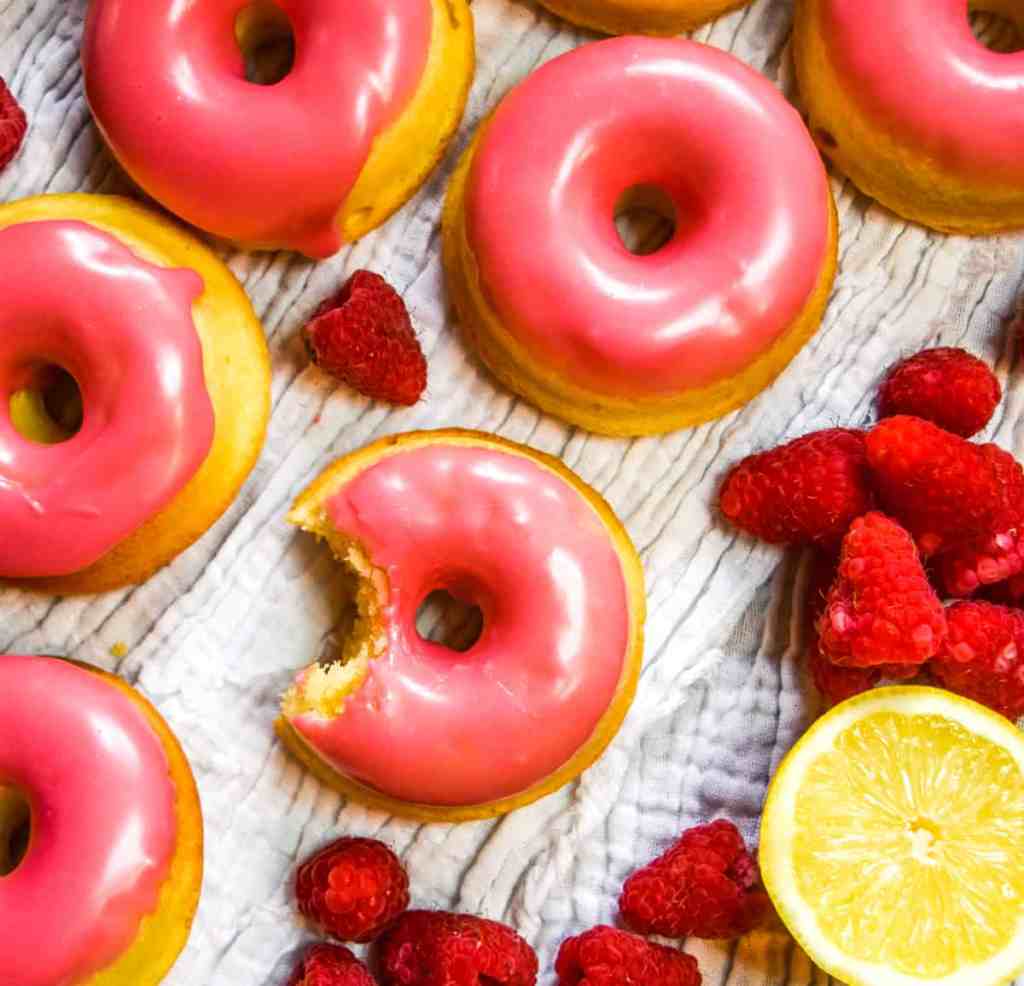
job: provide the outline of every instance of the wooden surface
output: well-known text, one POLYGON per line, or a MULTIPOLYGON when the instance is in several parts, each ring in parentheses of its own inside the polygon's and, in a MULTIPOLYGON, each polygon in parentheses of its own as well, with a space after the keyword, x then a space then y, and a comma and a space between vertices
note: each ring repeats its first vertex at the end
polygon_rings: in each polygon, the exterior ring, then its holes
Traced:
MULTIPOLYGON (((802 560, 736 536, 709 507, 721 474, 738 456, 821 426, 869 421, 878 374, 897 357, 931 343, 965 345, 994 364, 1009 393, 989 433, 1005 446, 1024 453, 1012 320, 1023 270, 1020 238, 952 239, 904 224, 834 178, 842 225, 839 278, 824 327, 774 387, 741 411, 700 429, 639 441, 613 441, 566 428, 498 389, 463 349, 446 313, 441 284, 437 223, 447 174, 474 126, 506 89, 541 62, 589 39, 523 1, 474 0, 480 66, 457 146, 420 194, 386 226, 330 262, 314 265, 293 255, 228 255, 264 321, 274 356, 273 417, 265 454, 237 503, 197 546, 140 588, 87 599, 57 599, 0 591, 0 651, 64 652, 119 672, 142 687, 168 718, 189 752, 202 788, 208 835, 207 882, 195 931, 169 986, 280 986, 306 932, 294 917, 288 887, 295 860, 337 833, 372 834, 392 842, 410 866, 416 905, 455 908, 510 921, 538 948, 546 971, 561 938, 612 918, 623 876, 687 824, 723 812, 753 835, 770 771, 818 709, 801 668, 801 613, 790 604, 805 567, 802 560), (643 554, 650 594, 649 643, 639 697, 623 731, 605 758, 576 786, 498 823, 420 827, 346 806, 283 756, 270 730, 278 698, 293 671, 323 651, 341 603, 340 581, 327 553, 282 523, 289 500, 333 457, 388 432, 440 424, 483 428, 557 454, 612 501, 643 554), (318 301, 358 266, 380 271, 404 293, 431 363, 429 396, 412 410, 396 411, 362 400, 308 366, 296 332, 318 301)), ((99 139, 84 103, 78 57, 84 0, 0 0, 0 66, 33 122, 23 155, 0 178, 0 201, 41 192, 132 190, 99 139)), ((736 947, 691 941, 709 986, 801 986, 826 982, 781 930, 753 934, 736 947)), ((763 70, 792 96, 787 46, 791 0, 759 0, 695 35, 763 70)))

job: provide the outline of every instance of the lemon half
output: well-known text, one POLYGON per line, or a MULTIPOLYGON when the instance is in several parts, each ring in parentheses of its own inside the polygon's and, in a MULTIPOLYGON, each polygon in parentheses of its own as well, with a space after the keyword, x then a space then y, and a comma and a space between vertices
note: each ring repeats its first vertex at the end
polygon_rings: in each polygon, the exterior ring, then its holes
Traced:
POLYGON ((854 986, 995 986, 1009 981, 1024 968, 1024 735, 1012 723, 982 706, 937 688, 895 687, 875 690, 842 703, 815 723, 785 758, 770 785, 761 827, 760 859, 764 882, 784 923, 812 959, 828 973, 854 986))

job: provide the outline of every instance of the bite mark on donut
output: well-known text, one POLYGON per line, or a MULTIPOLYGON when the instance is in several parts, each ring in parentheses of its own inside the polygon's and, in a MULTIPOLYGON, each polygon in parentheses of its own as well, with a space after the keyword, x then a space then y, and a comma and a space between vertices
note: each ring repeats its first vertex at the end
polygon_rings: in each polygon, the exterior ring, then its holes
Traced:
POLYGON ((343 713, 346 699, 360 688, 368 673, 370 662, 386 653, 388 641, 383 615, 389 596, 388 575, 371 564, 368 554, 359 543, 334 529, 325 515, 320 511, 320 516, 309 518, 303 516, 290 518, 302 529, 327 542, 334 556, 344 567, 352 579, 355 614, 351 628, 342 641, 340 653, 314 663, 299 673, 295 682, 282 699, 282 711, 286 717, 291 718, 311 713, 333 719, 343 713))

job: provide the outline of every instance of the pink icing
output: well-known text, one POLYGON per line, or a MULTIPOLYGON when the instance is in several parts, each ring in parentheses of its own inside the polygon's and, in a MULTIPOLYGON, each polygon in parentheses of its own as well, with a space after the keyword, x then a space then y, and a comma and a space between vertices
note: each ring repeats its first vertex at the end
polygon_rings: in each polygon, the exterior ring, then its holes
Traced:
POLYGON ((177 835, 174 796, 166 755, 158 737, 129 698, 97 676, 61 660, 43 657, 0 655, 0 784, 12 785, 28 797, 32 811, 31 841, 25 859, 10 875, 0 878, 0 981, 7 986, 75 986, 117 959, 137 935, 142 917, 154 911, 174 853, 177 835))
POLYGON ((973 176, 1024 186, 1024 52, 1004 54, 991 51, 975 38, 969 23, 969 0, 819 0, 822 35, 836 71, 846 81, 849 94, 876 118, 879 126, 914 145, 943 165, 973 176))
POLYGON ((89 566, 167 504, 197 471, 212 445, 215 416, 205 386, 201 345, 192 320, 192 302, 203 293, 203 281, 194 271, 160 268, 141 259, 109 233, 76 221, 41 221, 15 225, 0 230, 0 483, 0 575, 7 577, 57 576, 89 566), (28 440, 15 429, 8 412, 11 394, 31 384, 44 364, 60 364, 76 378, 83 396, 84 420, 80 431, 67 442, 48 446, 28 440))
POLYGON ((310 713, 296 718, 292 724, 319 753, 347 775, 403 800, 448 805, 483 803, 526 790, 565 764, 589 739, 618 688, 630 630, 629 608, 621 562, 597 514, 568 483, 524 456, 482 448, 440 443, 390 455, 358 474, 329 500, 326 508, 334 526, 359 541, 391 581, 387 612, 388 652, 372 662, 368 678, 333 721, 310 713), (481 608, 485 621, 481 637, 465 654, 422 640, 415 628, 416 609, 430 592, 441 588, 481 608))
POLYGON ((741 370, 772 346, 805 306, 820 277, 828 252, 829 206, 827 180, 821 160, 798 115, 768 81, 725 52, 684 40, 625 37, 585 45, 544 65, 504 98, 478 146, 467 187, 467 233, 486 295, 507 328, 533 358, 560 375, 599 392, 625 396, 658 395, 711 384, 741 370), (645 257, 624 248, 613 223, 621 193, 637 185, 654 185, 670 197, 679 216, 675 236, 662 249, 645 257))
POLYGON ((333 0, 276 0, 295 31, 296 55, 293 70, 273 87, 246 82, 243 57, 235 40, 235 20, 248 0, 205 0, 196 4, 171 0, 92 0, 85 36, 83 58, 88 99, 99 124, 119 161, 144 189, 172 211, 212 233, 250 244, 285 246, 315 257, 328 257, 343 245, 334 220, 368 157, 373 139, 401 114, 418 87, 426 62, 433 27, 430 0, 362 0, 355 4, 333 0))

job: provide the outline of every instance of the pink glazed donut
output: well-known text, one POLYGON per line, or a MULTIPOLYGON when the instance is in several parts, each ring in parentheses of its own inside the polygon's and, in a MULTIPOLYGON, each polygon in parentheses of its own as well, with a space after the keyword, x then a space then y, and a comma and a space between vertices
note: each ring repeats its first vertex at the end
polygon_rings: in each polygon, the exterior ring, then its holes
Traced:
POLYGON ((163 719, 139 693, 119 679, 95 669, 51 657, 0 655, 0 983, 11 986, 153 986, 161 981, 185 943, 198 900, 202 871, 202 823, 196 788, 185 756, 163 719))
POLYGON ((316 258, 327 257, 382 222, 414 193, 436 164, 461 117, 473 71, 473 29, 467 0, 276 0, 204 0, 190 4, 171 0, 91 0, 82 54, 87 96, 95 118, 115 156, 142 188, 174 213, 209 232, 251 247, 294 249, 316 258), (285 34, 294 37, 294 60, 289 72, 272 86, 247 81, 245 54, 285 34))
POLYGON ((767 80, 725 52, 684 40, 625 37, 585 45, 547 63, 506 95, 464 156, 448 193, 444 221, 444 253, 449 286, 466 335, 498 379, 545 410, 594 431, 626 435, 667 431, 719 416, 749 400, 779 373, 818 326, 835 272, 837 222, 823 163, 799 116, 767 80), (629 252, 615 229, 616 213, 633 197, 662 202, 675 223, 674 236, 656 252, 642 256, 629 252))
POLYGON ((632 699, 641 656, 644 597, 642 569, 630 540, 609 506, 559 461, 534 450, 481 433, 451 430, 405 434, 378 442, 335 463, 299 497, 288 519, 327 541, 358 580, 356 625, 336 661, 303 670, 284 701, 279 730, 290 749, 325 780, 352 796, 395 813, 439 821, 484 817, 508 811, 566 784, 596 758, 615 733, 632 699), (437 589, 478 607, 484 620, 480 638, 463 653, 423 639, 416 629, 417 609, 437 589))
POLYGON ((0 446, 0 576, 54 592, 93 592, 141 581, 197 539, 230 504, 260 454, 269 408, 269 361, 263 331, 238 281, 214 254, 175 225, 121 198, 84 195, 39 196, 0 206, 0 446), (47 406, 53 375, 61 373, 78 388, 77 426, 62 428, 47 406))
POLYGON ((1024 52, 1001 53, 989 49, 976 38, 969 22, 969 10, 987 10, 1004 15, 1024 31, 1024 3, 1014 0, 798 0, 793 49, 801 91, 816 140, 828 157, 864 191, 898 214, 942 231, 972 234, 989 233, 1024 227, 1024 52))

